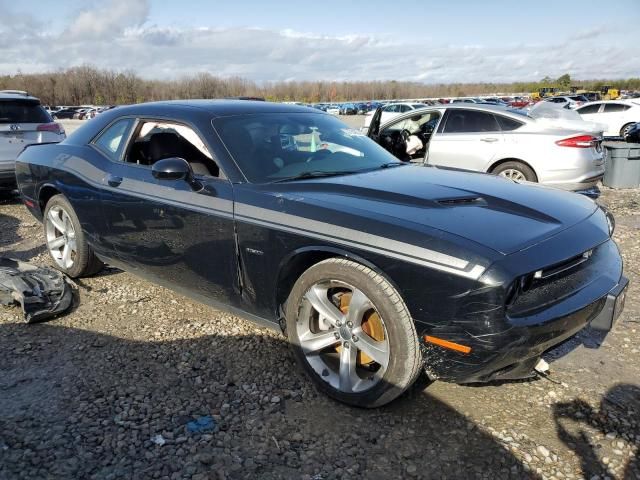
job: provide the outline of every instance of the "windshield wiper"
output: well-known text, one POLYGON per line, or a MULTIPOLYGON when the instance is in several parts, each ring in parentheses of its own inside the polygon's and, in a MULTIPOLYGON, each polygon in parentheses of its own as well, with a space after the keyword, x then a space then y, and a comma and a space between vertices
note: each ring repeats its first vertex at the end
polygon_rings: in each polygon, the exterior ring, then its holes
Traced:
POLYGON ((305 171, 293 176, 275 180, 270 183, 280 183, 290 181, 306 179, 327 177, 352 174, 359 173, 356 171, 305 171))
POLYGON ((389 162, 381 165, 377 168, 383 169, 390 168, 407 165, 406 163, 400 162, 389 162))

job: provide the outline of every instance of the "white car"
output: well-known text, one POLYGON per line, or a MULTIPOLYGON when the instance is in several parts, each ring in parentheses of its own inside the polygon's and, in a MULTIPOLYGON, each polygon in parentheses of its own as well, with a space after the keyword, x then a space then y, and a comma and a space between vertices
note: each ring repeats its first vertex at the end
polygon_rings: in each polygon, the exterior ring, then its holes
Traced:
POLYGON ((640 99, 631 99, 627 100, 603 101, 588 103, 575 110, 586 120, 606 125, 604 136, 620 137, 624 137, 626 132, 636 123, 640 122, 640 99))
POLYGON ((498 106, 461 103, 428 107, 404 114, 384 123, 379 122, 379 115, 374 116, 367 135, 401 160, 436 166, 492 173, 518 181, 537 182, 566 190, 595 193, 597 184, 604 174, 605 164, 602 146, 602 126, 582 120, 576 112, 544 102, 540 102, 528 110, 515 110, 498 106))
POLYGON ((339 115, 340 113, 340 107, 337 105, 329 105, 331 106, 327 107, 326 112, 332 115, 339 115))
POLYGON ((33 97, 22 91, 8 90, 0 91, 0 192, 11 190, 16 187, 15 168, 15 161, 20 152, 30 144, 60 142, 66 138, 63 126, 53 121, 51 116, 40 103, 39 99, 33 97))
MULTIPOLYGON (((385 123, 398 115, 420 108, 426 107, 426 105, 421 103, 407 103, 400 102, 396 103, 391 103, 382 107, 382 112, 381 123, 385 123)), ((367 130, 375 112, 375 110, 366 114, 364 120, 364 124, 362 128, 363 131, 367 130)))
POLYGON ((566 96, 559 96, 547 97, 542 100, 544 101, 554 103, 567 108, 571 109, 575 109, 579 107, 588 102, 588 100, 585 96, 581 95, 570 95, 566 96))

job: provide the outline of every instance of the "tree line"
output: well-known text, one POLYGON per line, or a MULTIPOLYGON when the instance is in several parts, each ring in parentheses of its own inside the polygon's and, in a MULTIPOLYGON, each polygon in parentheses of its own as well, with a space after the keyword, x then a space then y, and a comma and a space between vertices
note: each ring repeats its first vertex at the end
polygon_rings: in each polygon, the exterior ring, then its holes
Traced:
POLYGON ((538 82, 425 84, 416 82, 391 81, 308 81, 256 82, 239 77, 222 78, 206 73, 200 73, 174 80, 156 80, 144 79, 132 71, 119 72, 87 66, 80 66, 54 72, 0 76, 0 90, 7 89, 24 90, 50 105, 117 104, 127 104, 159 100, 197 98, 220 98, 240 96, 257 96, 272 101, 333 102, 376 99, 423 98, 434 98, 499 93, 523 93, 534 92, 543 87, 555 86, 567 90, 572 86, 579 86, 588 90, 598 90, 605 84, 619 89, 640 90, 640 77, 623 80, 574 80, 567 74, 555 79, 547 77, 538 82))

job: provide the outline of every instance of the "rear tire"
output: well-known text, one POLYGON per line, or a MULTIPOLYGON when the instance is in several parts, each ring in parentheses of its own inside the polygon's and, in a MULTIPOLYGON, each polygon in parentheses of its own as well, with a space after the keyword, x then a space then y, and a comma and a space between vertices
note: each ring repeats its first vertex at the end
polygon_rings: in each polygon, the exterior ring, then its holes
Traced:
POLYGON ((347 259, 331 258, 312 266, 299 277, 290 293, 285 306, 287 333, 294 356, 318 389, 338 401, 359 407, 374 408, 392 401, 413 384, 421 371, 422 357, 414 323, 405 304, 396 290, 384 277, 365 266, 347 259))
POLYGON ((100 271, 104 265, 95 255, 87 242, 76 214, 68 200, 60 193, 50 198, 44 212, 43 225, 47 248, 56 268, 72 278, 90 276, 100 271))
POLYGON ((491 173, 515 180, 516 181, 520 181, 525 180, 531 182, 537 182, 538 180, 534 171, 527 165, 522 162, 516 161, 507 161, 494 168, 491 173))

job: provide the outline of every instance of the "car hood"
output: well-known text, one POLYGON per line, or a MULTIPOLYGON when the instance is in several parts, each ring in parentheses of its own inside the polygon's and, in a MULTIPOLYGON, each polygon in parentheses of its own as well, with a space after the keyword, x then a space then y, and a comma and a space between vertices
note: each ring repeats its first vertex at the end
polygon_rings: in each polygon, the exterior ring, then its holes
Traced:
POLYGON ((498 176, 411 165, 358 174, 307 180, 277 185, 290 194, 296 192, 295 201, 346 214, 365 217, 377 223, 392 224, 412 230, 436 229, 465 239, 506 255, 525 249, 570 227, 592 215, 597 208, 595 202, 581 195, 532 184, 520 184, 498 176))

